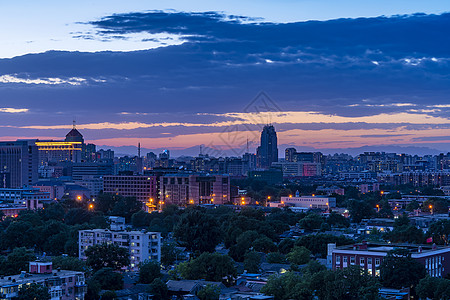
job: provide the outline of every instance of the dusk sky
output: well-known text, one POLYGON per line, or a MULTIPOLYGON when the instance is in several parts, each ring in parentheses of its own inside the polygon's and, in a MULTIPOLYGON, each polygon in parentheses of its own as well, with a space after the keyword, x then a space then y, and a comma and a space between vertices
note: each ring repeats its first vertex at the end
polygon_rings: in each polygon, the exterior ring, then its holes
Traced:
POLYGON ((293 146, 301 150, 310 150, 347 152, 348 148, 391 146, 427 148, 447 153, 450 145, 450 21, 450 1, 363 1, 359 0, 201 1, 24 1, 0 3, 0 96, 0 140, 29 139, 63 139, 75 119, 86 140, 106 148, 141 144, 146 149, 182 149, 203 145, 216 149, 242 148, 248 138, 254 151, 262 125, 274 123, 280 147, 293 146))

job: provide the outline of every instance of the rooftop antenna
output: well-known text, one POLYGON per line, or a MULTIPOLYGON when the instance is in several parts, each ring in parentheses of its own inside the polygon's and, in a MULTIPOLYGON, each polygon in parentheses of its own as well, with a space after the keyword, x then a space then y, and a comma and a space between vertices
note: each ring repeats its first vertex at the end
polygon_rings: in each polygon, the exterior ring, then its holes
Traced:
POLYGON ((202 145, 200 145, 200 157, 202 154, 202 145))
POLYGON ((74 117, 73 124, 73 128, 75 131, 76 127, 76 122, 74 117))
POLYGON ((247 153, 249 153, 249 142, 248 137, 247 135, 247 140, 246 145, 247 153))
POLYGON ((140 159, 141 155, 141 150, 140 141, 138 144, 138 156, 140 159))

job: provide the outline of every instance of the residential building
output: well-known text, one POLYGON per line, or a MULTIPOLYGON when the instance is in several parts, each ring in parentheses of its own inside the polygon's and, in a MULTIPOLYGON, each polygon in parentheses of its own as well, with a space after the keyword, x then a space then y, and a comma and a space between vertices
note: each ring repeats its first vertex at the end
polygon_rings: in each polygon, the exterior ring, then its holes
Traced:
POLYGON ((149 260, 154 260, 160 262, 161 258, 161 233, 157 232, 131 231, 112 231, 108 229, 94 229, 90 230, 83 230, 79 231, 79 259, 86 260, 85 250, 90 246, 107 243, 108 244, 115 244, 126 249, 130 256, 130 265, 127 269, 134 271, 138 270, 139 263, 149 260))
POLYGON ((22 272, 21 274, 9 276, 1 276, 0 281, 0 299, 5 300, 13 299, 18 296, 19 289, 23 286, 34 283, 48 287, 51 300, 83 300, 87 291, 87 286, 85 282, 85 276, 83 272, 67 270, 52 270, 52 262, 39 261, 29 262, 29 272, 22 272))

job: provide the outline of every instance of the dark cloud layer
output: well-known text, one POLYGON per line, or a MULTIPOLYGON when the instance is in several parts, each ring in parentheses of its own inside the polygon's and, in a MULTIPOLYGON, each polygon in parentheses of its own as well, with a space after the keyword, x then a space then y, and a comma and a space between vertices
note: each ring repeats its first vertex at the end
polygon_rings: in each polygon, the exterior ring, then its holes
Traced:
MULTIPOLYGON (((227 16, 216 12, 194 13, 152 11, 148 12, 112 15, 90 23, 96 28, 95 36, 107 39, 123 39, 126 33, 164 33, 180 35, 186 42, 182 45, 163 47, 147 51, 82 53, 53 51, 0 60, 0 75, 13 75, 19 78, 60 78, 66 80, 74 77, 86 79, 79 85, 62 84, 54 85, 0 82, 0 107, 29 108, 30 112, 22 116, 1 114, 0 125, 68 124, 74 116, 79 123, 140 121, 145 122, 205 122, 222 121, 224 117, 210 116, 197 116, 197 112, 219 113, 241 112, 260 90, 266 91, 282 110, 309 111, 352 117, 401 112, 418 113, 447 117, 450 108, 433 106, 449 103, 450 85, 450 14, 404 16, 316 21, 283 24, 269 23, 241 16, 227 16), (410 103, 396 106, 391 103, 410 103), (119 115, 127 111, 130 115, 119 115)), ((391 124, 345 124, 282 125, 280 131, 294 128, 316 130, 331 127, 338 129, 361 129, 399 127, 391 124)), ((218 129, 187 128, 172 128, 171 134, 208 132, 218 129)), ((126 134, 132 136, 159 136, 161 129, 145 129, 126 134)), ((77 34, 74 38, 90 38, 86 35, 77 34)))

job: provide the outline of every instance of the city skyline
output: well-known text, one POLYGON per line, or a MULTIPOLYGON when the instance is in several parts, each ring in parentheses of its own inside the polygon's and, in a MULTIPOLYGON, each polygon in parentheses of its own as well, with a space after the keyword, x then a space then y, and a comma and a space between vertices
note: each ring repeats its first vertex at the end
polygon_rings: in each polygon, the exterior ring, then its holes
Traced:
MULTIPOLYGON (((370 9, 371 5, 356 5, 352 8, 319 13, 319 5, 333 5, 328 1, 320 1, 304 10, 288 13, 281 19, 281 13, 301 6, 288 0, 279 10, 271 10, 274 6, 266 2, 254 11, 249 3, 224 5, 222 9, 216 4, 194 3, 190 11, 182 2, 171 1, 173 10, 148 10, 165 8, 152 3, 142 4, 132 1, 128 7, 114 2, 107 9, 100 5, 91 7, 83 14, 76 10, 59 14, 37 29, 65 23, 70 30, 54 37, 62 43, 44 43, 46 30, 34 40, 25 38, 21 24, 2 37, 11 47, 4 48, 14 52, 0 54, 0 109, 0 140, 31 139, 60 139, 75 119, 87 142, 114 148, 141 145, 146 149, 166 148, 180 150, 187 148, 209 147, 228 150, 245 147, 246 139, 250 139, 250 148, 255 150, 260 130, 268 122, 276 127, 279 145, 308 150, 345 152, 370 147, 392 149, 393 145, 408 152, 415 151, 426 153, 446 152, 450 144, 448 111, 449 64, 448 41, 444 37, 450 25, 449 9, 443 1, 434 1, 427 7, 413 1, 407 10, 401 5, 390 7, 384 2, 380 2, 377 9, 370 9), (263 90, 276 106, 276 110, 260 111, 246 109, 263 90), (398 15, 415 12, 436 13, 432 14, 398 15), (80 31, 71 25, 90 27, 80 31), (231 134, 234 138, 226 140, 223 136, 231 134)), ((17 10, 13 4, 7 4, 5 12, 17 10)), ((54 2, 46 1, 41 10, 54 2)), ((61 8, 56 5, 53 12, 61 8)))

